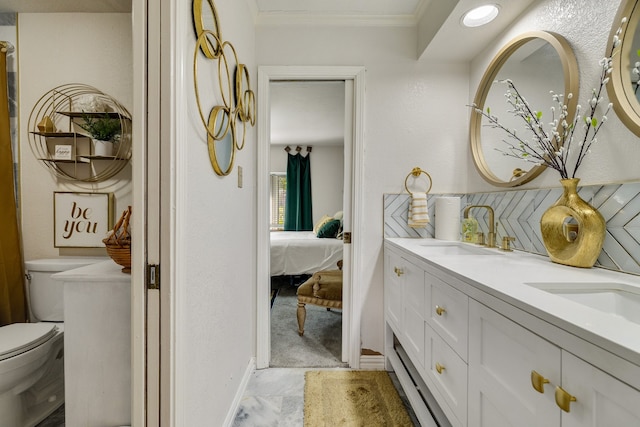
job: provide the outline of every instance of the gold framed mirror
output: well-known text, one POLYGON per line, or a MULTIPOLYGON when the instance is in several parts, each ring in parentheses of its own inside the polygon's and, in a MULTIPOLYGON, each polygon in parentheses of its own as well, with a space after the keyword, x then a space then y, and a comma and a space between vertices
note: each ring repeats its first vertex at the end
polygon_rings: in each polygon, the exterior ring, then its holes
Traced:
POLYGON ((216 59, 220 56, 222 38, 220 28, 217 12, 213 0, 206 0, 209 8, 203 7, 204 0, 193 0, 193 19, 195 34, 198 39, 205 30, 209 31, 216 37, 207 37, 204 42, 199 46, 202 52, 208 59, 216 59))
MULTIPOLYGON (((531 31, 523 34, 511 40, 498 52, 489 65, 480 82, 473 102, 478 109, 485 110, 490 106, 492 115, 498 116, 501 122, 511 129, 521 129, 521 118, 512 116, 504 96, 507 88, 498 81, 509 78, 521 87, 531 105, 547 114, 554 103, 549 92, 562 93, 566 104, 569 93, 577 96, 579 89, 579 76, 576 58, 568 42, 561 35, 544 31, 531 31)), ((526 169, 531 163, 504 155, 501 151, 504 135, 503 131, 485 125, 487 120, 474 110, 471 114, 470 125, 470 144, 474 162, 479 173, 487 182, 500 187, 515 187, 530 181, 539 175, 546 167, 534 166, 526 169)), ((575 116, 575 101, 568 104, 568 121, 575 116)))
POLYGON ((208 131, 207 140, 209 156, 211 164, 216 174, 223 176, 229 175, 233 168, 236 148, 235 143, 235 126, 233 122, 229 108, 222 106, 215 106, 211 111, 208 123, 208 131))
POLYGON ((640 7, 638 0, 622 0, 615 19, 614 19, 607 48, 607 52, 611 51, 614 36, 620 27, 623 16, 627 18, 627 24, 623 26, 619 37, 621 41, 618 54, 613 56, 613 69, 607 87, 607 92, 617 115, 629 130, 640 136, 640 91, 639 86, 640 75, 633 72, 636 62, 640 61, 640 30, 639 26, 640 16, 640 7))

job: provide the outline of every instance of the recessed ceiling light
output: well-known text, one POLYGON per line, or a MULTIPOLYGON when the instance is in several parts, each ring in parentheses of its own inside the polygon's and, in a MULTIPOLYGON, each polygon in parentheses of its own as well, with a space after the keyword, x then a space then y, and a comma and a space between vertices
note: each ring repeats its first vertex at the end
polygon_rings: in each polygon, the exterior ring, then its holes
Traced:
POLYGON ((490 22, 498 16, 499 10, 497 5, 490 4, 478 7, 471 10, 464 14, 462 21, 463 25, 467 27, 476 27, 484 25, 490 22))

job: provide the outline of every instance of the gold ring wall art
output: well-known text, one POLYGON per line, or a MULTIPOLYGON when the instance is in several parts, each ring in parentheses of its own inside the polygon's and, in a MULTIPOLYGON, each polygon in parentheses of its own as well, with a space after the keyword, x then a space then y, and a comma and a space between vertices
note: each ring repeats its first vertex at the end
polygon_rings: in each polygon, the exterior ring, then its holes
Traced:
POLYGON ((233 169, 236 150, 242 150, 245 145, 247 125, 254 126, 256 119, 256 97, 250 85, 249 72, 245 64, 240 63, 234 46, 229 42, 222 39, 218 16, 213 0, 204 0, 193 0, 193 17, 197 40, 194 51, 193 66, 195 97, 201 122, 205 130, 210 161, 215 173, 220 176, 229 175, 233 169), (215 92, 212 97, 215 101, 207 103, 204 94, 207 90, 215 92), (215 99, 221 99, 223 105, 216 105, 215 99), (216 62, 213 66, 205 67, 211 60, 216 62))
MULTIPOLYGON (((510 112, 504 96, 508 86, 497 81, 510 78, 517 85, 527 87, 526 93, 533 93, 527 100, 531 105, 544 105, 542 118, 551 117, 552 98, 549 91, 563 95, 563 101, 568 104, 568 122, 574 118, 579 87, 579 77, 577 61, 569 44, 561 35, 543 31, 533 31, 521 35, 508 42, 497 54, 490 63, 481 80, 474 99, 474 105, 479 109, 485 111, 490 107, 491 114, 499 117, 501 121, 506 120, 507 127, 525 131, 518 119, 510 112), (575 96, 569 102, 569 93, 575 96)), ((504 155, 500 150, 508 146, 504 142, 504 134, 498 129, 491 128, 481 114, 472 109, 470 120, 470 143, 475 165, 482 178, 493 185, 501 187, 515 187, 528 182, 537 176, 546 168, 504 155)))

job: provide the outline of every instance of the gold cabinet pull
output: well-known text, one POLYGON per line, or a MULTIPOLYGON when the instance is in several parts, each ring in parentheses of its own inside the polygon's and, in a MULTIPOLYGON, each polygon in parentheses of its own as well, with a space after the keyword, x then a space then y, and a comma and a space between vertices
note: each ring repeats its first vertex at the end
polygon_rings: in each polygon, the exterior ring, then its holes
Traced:
POLYGON ((441 316, 447 311, 444 308, 438 305, 435 306, 435 310, 437 314, 437 315, 441 316))
POLYGON ((555 398, 557 406, 561 408, 564 411, 568 413, 570 412, 570 403, 577 401, 576 397, 571 395, 558 385, 555 391, 555 398))
POLYGON ((445 367, 439 363, 436 363, 435 366, 436 370, 440 375, 445 369, 445 367))
POLYGON ((550 383, 549 382, 549 380, 545 378, 534 370, 532 370, 531 373, 531 383, 534 389, 540 393, 544 393, 544 384, 550 383))
POLYGON ((402 275, 403 274, 404 274, 403 270, 401 268, 395 267, 394 266, 394 271, 398 277, 402 275))

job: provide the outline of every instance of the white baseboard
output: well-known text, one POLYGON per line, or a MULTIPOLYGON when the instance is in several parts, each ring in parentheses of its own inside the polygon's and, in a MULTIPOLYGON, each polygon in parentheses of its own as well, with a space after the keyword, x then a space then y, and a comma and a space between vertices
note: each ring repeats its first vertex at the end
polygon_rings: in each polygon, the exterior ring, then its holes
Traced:
POLYGON ((359 369, 364 370, 385 370, 385 357, 382 355, 360 355, 359 369))
POLYGON ((231 427, 233 424, 238 410, 241 402, 246 390, 252 375, 256 368, 256 358, 251 358, 246 369, 238 388, 235 396, 224 423, 223 426, 227 427, 231 427))

